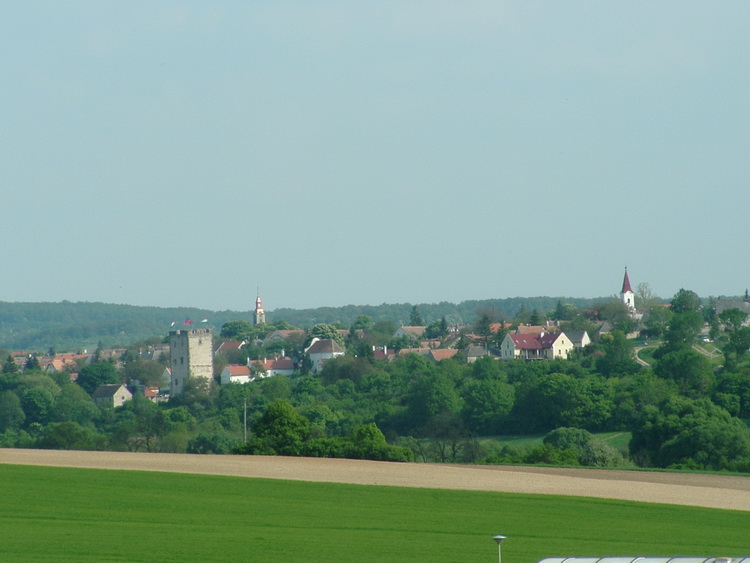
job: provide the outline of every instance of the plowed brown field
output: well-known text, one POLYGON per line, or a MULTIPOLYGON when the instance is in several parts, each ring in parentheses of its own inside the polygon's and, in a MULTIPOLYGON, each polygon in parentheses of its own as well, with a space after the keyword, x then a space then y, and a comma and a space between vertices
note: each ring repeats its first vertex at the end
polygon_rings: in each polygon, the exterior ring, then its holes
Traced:
POLYGON ((737 476, 585 469, 565 469, 532 467, 476 466, 382 462, 351 460, 257 456, 231 456, 207 455, 0 449, 0 463, 10 464, 175 472, 310 481, 431 488, 582 496, 742 510, 750 510, 750 478, 737 476))

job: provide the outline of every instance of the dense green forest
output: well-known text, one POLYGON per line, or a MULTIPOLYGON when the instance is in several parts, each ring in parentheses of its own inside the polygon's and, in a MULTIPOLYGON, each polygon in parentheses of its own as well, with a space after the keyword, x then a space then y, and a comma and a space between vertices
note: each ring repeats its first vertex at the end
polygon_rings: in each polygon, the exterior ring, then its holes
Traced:
MULTIPOLYGON (((132 450, 171 452, 297 455, 473 463, 537 463, 615 467, 639 466, 750 472, 750 430, 744 421, 750 419, 750 329, 742 325, 746 316, 735 308, 716 316, 693 292, 680 290, 666 307, 656 304, 641 338, 634 342, 619 330, 601 336, 596 343, 567 360, 503 362, 486 357, 469 364, 462 355, 435 363, 415 353, 390 361, 374 359, 371 345, 389 337, 396 323, 359 316, 354 324, 370 326, 362 338, 352 331, 346 343, 347 354, 326 363, 319 375, 302 371, 294 377, 276 376, 241 385, 194 384, 164 404, 153 403, 140 394, 120 408, 97 407, 89 396, 99 383, 157 379, 164 366, 138 357, 133 350, 126 352, 119 368, 113 362, 98 361, 82 366, 76 383, 64 372, 47 376, 30 361, 22 372, 10 359, 4 363, 0 380, 0 446, 11 447, 132 450), (543 444, 517 447, 502 445, 493 438, 505 435, 544 435, 543 444), (628 447, 618 451, 595 438, 597 432, 622 432, 632 436, 628 447), (635 356, 636 346, 649 360, 646 365, 635 356)), ((542 316, 566 313, 562 328, 584 326, 587 321, 581 311, 558 303, 542 316)), ((226 323, 225 329, 236 328, 237 323, 226 323)), ((598 313, 613 306, 604 303, 598 313)))
MULTIPOLYGON (((194 308, 166 308, 65 301, 60 303, 22 303, 0 302, 0 348, 15 350, 47 350, 51 348, 61 351, 93 349, 99 344, 109 347, 122 347, 157 336, 166 336, 172 322, 181 323, 188 319, 199 320, 208 319, 208 326, 218 329, 229 321, 252 318, 250 311, 212 311, 194 308)), ((367 315, 375 321, 390 321, 399 324, 408 324, 413 304, 385 304, 377 306, 362 306, 328 307, 304 310, 282 309, 266 312, 269 323, 283 322, 302 328, 309 328, 320 323, 334 323, 349 327, 360 315, 367 315)), ((443 303, 418 305, 426 321, 431 322, 445 317, 449 323, 472 323, 478 310, 487 309, 495 311, 501 316, 511 319, 522 309, 544 311, 554 308, 560 298, 538 297, 466 301, 459 304, 443 303)), ((590 307, 603 299, 572 299, 564 298, 564 302, 580 308, 590 307)))

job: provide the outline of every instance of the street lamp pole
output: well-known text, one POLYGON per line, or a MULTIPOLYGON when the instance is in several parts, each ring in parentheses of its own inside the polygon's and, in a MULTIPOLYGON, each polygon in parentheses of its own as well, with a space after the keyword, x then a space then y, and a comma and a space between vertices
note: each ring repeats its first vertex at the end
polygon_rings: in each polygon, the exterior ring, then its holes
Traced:
POLYGON ((501 545, 502 543, 506 538, 506 536, 502 535, 493 535, 493 540, 497 543, 498 547, 498 563, 502 563, 501 549, 501 545))

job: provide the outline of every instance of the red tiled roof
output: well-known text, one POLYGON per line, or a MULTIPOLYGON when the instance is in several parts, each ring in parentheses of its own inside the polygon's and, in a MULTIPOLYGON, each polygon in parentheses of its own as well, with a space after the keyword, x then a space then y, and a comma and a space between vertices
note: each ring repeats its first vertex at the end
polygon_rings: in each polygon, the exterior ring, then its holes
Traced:
POLYGON ((294 370, 294 364, 292 359, 288 357, 280 357, 282 358, 269 359, 259 362, 263 369, 267 371, 274 370, 294 370))
POLYGON ((540 333, 538 334, 513 334, 509 335, 513 342, 516 349, 533 350, 550 349, 561 333, 540 333))
POLYGON ((216 351, 218 352, 221 351, 239 350, 246 343, 243 341, 227 341, 220 344, 216 351))
POLYGON ((433 349, 431 352, 432 359, 436 361, 441 361, 450 358, 454 356, 459 352, 455 349, 433 349))
POLYGON ((386 352, 382 349, 376 349, 373 353, 375 359, 381 360, 386 359, 391 359, 395 357, 395 352, 389 348, 386 352))
POLYGON ((237 364, 228 364, 225 369, 229 371, 230 376, 237 376, 250 375, 250 370, 247 365, 237 364))
POLYGON ((421 337, 426 330, 426 326, 410 326, 403 326, 399 327, 404 331, 417 337, 421 337))
POLYGON ((520 334, 538 334, 542 332, 555 332, 559 331, 559 327, 553 324, 542 326, 544 325, 518 325, 516 332, 520 334))

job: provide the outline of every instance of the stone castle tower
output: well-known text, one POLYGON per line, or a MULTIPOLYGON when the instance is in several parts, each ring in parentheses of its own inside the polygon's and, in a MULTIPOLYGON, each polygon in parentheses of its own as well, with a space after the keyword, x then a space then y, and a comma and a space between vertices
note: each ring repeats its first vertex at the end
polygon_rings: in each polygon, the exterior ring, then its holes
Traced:
POLYGON ((262 302, 259 293, 256 298, 256 302, 255 309, 253 317, 253 325, 257 326, 261 324, 265 324, 265 314, 264 310, 262 306, 262 302))
POLYGON ((632 289, 628 275, 627 268, 626 266, 624 277, 622 289, 620 295, 621 300, 628 308, 631 313, 636 312, 635 303, 635 294, 632 289))
POLYGON ((182 392, 188 379, 193 378, 202 378, 210 382, 213 378, 213 337, 211 329, 184 329, 170 331, 169 337, 170 345, 171 366, 170 395, 176 395, 182 392))

